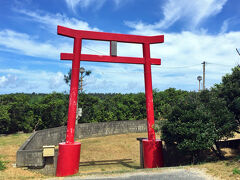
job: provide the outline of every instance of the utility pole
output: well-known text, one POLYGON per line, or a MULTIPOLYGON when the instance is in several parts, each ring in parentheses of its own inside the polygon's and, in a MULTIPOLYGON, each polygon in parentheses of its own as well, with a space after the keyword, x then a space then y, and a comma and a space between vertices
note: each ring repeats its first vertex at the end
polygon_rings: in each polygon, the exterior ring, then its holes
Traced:
POLYGON ((202 64, 203 64, 203 90, 205 90, 205 68, 206 62, 204 60, 202 64))
POLYGON ((236 50, 240 57, 240 54, 237 48, 236 49, 236 50))

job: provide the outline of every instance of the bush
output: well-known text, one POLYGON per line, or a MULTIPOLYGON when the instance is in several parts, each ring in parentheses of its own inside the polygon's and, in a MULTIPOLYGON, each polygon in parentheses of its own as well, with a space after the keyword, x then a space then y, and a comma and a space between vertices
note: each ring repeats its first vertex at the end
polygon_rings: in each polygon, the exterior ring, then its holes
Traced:
POLYGON ((192 154, 193 160, 196 159, 203 150, 212 149, 216 154, 219 158, 223 158, 223 156, 216 142, 225 137, 231 137, 233 134, 233 132, 236 128, 236 123, 233 114, 229 112, 226 106, 226 102, 222 98, 217 98, 216 93, 209 91, 204 91, 200 93, 196 93, 192 92, 186 98, 179 101, 172 107, 172 111, 163 118, 167 119, 164 121, 160 121, 161 131, 162 135, 161 136, 162 140, 169 144, 175 144, 178 149, 182 151, 188 152, 192 154), (214 147, 215 144, 216 150, 214 147))
POLYGON ((6 168, 6 165, 4 161, 0 160, 0 171, 3 170, 7 169, 6 168))
MULTIPOLYGON (((224 76, 223 76, 221 84, 215 85, 215 89, 219 96, 220 97, 225 99, 226 100, 228 109, 233 113, 238 124, 239 127, 240 125, 240 66, 238 65, 232 69, 232 73, 231 74, 227 74, 224 76)), ((236 130, 236 132, 240 133, 240 132, 236 130)))
POLYGON ((240 174, 240 170, 237 168, 235 168, 232 170, 233 174, 240 174))

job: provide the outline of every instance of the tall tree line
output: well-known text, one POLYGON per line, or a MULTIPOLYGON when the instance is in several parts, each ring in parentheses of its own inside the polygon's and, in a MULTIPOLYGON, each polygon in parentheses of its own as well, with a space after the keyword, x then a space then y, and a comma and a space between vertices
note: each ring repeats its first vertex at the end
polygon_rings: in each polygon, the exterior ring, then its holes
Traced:
MULTIPOLYGON (((68 109, 68 101, 69 95, 67 94, 54 92, 50 94, 26 94, 20 93, 14 94, 0 95, 0 134, 13 133, 20 131, 27 132, 66 125, 68 109)), ((145 93, 129 94, 91 94, 81 93, 78 98, 78 107, 82 107, 83 111, 82 117, 79 119, 79 123, 100 122, 131 120, 139 120, 146 119, 145 93)), ((155 116, 157 120, 160 115, 159 111, 162 113, 170 106, 180 98, 184 98, 187 93, 186 91, 176 90, 171 88, 161 92, 154 90, 154 98, 155 116)))

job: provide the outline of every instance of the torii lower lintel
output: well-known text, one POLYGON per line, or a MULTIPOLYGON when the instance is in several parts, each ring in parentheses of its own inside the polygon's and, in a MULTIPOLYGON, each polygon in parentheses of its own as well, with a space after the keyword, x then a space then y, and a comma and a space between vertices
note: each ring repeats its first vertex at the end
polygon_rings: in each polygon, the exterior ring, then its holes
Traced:
MULTIPOLYGON (((113 56, 97 55, 85 54, 81 54, 79 61, 86 61, 101 62, 118 63, 138 64, 145 64, 145 60, 144 58, 132 57, 126 57, 116 56, 118 57, 113 56)), ((74 56, 74 54, 70 53, 61 53, 60 55, 60 59, 63 60, 73 60, 74 56)), ((161 59, 151 58, 149 60, 151 65, 160 65, 161 63, 161 59)))
POLYGON ((73 53, 61 53, 61 60, 72 60, 72 70, 69 102, 68 117, 66 137, 66 143, 59 144, 59 153, 56 174, 58 176, 65 176, 75 174, 78 170, 79 166, 80 150, 81 144, 74 142, 74 138, 76 114, 76 108, 78 91, 79 73, 80 65, 80 61, 87 61, 102 62, 119 63, 142 64, 144 65, 145 93, 146 99, 147 123, 148 135, 148 139, 143 141, 144 161, 144 167, 147 168, 159 167, 163 166, 163 162, 161 152, 161 141, 155 139, 155 132, 153 128, 154 124, 154 118, 153 99, 152 88, 151 65, 161 65, 161 59, 155 59, 150 57, 150 44, 156 43, 160 43, 164 42, 164 35, 154 36, 145 36, 131 35, 111 33, 99 32, 76 30, 60 26, 58 26, 58 34, 72 38, 74 38, 74 44, 73 53), (142 44, 143 48, 143 58, 133 57, 109 56, 105 56, 86 54, 81 54, 81 45, 83 39, 97 40, 106 41, 111 41, 133 43, 137 43, 142 44))

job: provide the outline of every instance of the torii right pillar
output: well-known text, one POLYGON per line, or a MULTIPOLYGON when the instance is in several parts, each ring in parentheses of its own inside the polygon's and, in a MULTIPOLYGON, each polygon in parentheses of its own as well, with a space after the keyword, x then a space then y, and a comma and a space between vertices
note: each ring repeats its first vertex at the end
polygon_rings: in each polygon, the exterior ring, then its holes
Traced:
POLYGON ((163 158, 162 145, 162 141, 160 140, 156 140, 154 128, 154 111, 153 102, 152 81, 151 73, 150 52, 150 44, 148 43, 144 43, 143 46, 143 56, 145 60, 144 67, 144 71, 145 89, 146 103, 147 119, 148 139, 143 139, 142 144, 143 152, 144 168, 150 168, 163 167, 163 158))

